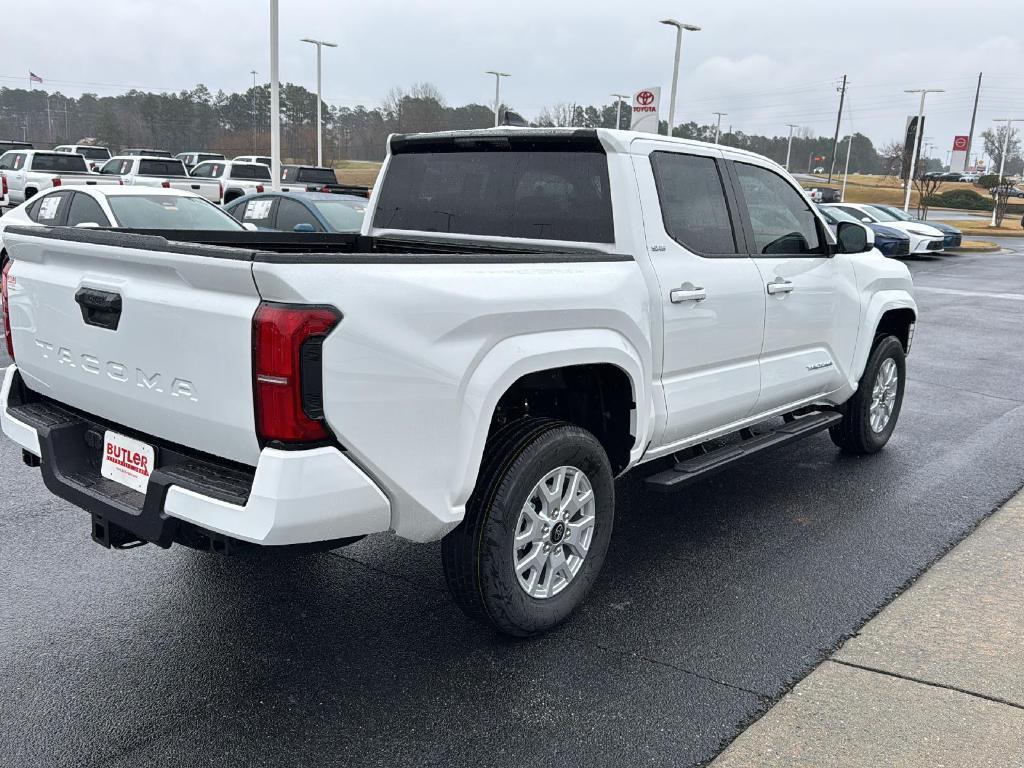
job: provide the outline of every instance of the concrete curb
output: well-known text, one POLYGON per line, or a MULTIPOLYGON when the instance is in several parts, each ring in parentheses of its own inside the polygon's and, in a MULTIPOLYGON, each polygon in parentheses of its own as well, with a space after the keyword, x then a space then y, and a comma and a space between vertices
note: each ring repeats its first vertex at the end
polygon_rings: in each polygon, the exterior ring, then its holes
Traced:
POLYGON ((885 766, 1007 766, 1024 764, 1024 649, 1019 640, 1024 630, 1024 492, 1020 492, 970 534, 736 740, 711 765, 715 768, 736 768, 740 766, 842 766, 846 768, 885 766))

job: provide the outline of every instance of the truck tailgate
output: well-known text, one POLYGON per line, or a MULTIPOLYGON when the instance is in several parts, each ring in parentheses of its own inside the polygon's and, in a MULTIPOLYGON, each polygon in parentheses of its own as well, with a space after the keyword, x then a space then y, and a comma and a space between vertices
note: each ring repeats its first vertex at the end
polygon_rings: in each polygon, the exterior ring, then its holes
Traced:
POLYGON ((197 179, 169 179, 171 188, 192 192, 199 195, 212 202, 220 203, 220 186, 218 182, 212 181, 200 181, 197 179))
POLYGON ((14 261, 9 295, 16 362, 27 386, 44 396, 144 434, 254 466, 260 453, 254 425, 251 347, 252 319, 260 300, 244 250, 178 244, 147 236, 41 229, 35 233, 7 230, 4 244, 14 261), (209 258, 229 253, 235 258, 209 258))

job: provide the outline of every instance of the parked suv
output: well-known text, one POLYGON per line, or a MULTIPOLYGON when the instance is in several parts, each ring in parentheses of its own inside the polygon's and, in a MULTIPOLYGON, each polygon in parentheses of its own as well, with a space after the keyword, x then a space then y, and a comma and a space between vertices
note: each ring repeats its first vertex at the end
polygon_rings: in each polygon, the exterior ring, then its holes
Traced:
POLYGON ((213 248, 207 233, 177 232, 172 239, 61 228, 7 228, 4 325, 12 358, 0 391, 0 427, 42 471, 47 490, 87 510, 92 538, 107 547, 182 544, 228 554, 257 546, 334 548, 384 530, 416 542, 441 541, 441 565, 454 600, 468 615, 511 635, 536 635, 565 620, 597 580, 613 535, 616 475, 646 469, 651 491, 670 492, 737 462, 825 430, 843 451, 867 456, 886 446, 899 418, 917 310, 907 267, 876 252, 866 227, 842 221, 834 238, 796 182, 775 162, 739 149, 613 129, 498 129, 393 137, 360 236, 319 234, 315 251, 295 250, 295 233, 221 232, 213 248))

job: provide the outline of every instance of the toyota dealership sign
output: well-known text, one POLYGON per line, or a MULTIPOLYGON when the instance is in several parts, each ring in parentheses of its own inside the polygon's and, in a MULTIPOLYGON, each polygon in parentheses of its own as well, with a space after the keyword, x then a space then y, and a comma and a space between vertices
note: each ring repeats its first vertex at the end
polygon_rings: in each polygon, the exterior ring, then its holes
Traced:
POLYGON ((659 123, 660 87, 640 89, 633 95, 632 104, 631 130, 647 132, 658 133, 659 123))

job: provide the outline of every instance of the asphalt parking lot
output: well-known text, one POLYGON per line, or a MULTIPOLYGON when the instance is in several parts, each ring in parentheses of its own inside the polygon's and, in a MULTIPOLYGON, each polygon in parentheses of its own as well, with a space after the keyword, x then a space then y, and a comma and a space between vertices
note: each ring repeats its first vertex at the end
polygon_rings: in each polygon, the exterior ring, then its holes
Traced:
POLYGON ((222 559, 181 548, 109 552, 90 542, 86 515, 47 494, 37 471, 26 468, 12 442, 0 443, 0 766, 350 766, 691 765, 704 763, 1024 482, 1024 240, 1006 242, 1012 253, 944 256, 912 262, 921 310, 900 425, 884 453, 863 459, 842 457, 822 434, 669 496, 647 494, 639 472, 620 481, 617 526, 604 576, 572 622, 540 641, 505 641, 469 622, 450 604, 441 578, 438 545, 414 546, 383 535, 323 556, 222 559))

